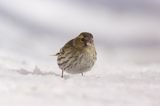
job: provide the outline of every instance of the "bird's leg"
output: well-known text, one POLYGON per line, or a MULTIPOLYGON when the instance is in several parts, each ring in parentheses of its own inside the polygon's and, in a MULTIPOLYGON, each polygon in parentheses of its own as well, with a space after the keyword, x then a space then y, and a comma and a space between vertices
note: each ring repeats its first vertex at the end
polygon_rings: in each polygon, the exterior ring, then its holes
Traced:
POLYGON ((63 71, 62 69, 61 78, 63 78, 64 69, 63 71))
POLYGON ((80 74, 83 76, 83 73, 80 74))

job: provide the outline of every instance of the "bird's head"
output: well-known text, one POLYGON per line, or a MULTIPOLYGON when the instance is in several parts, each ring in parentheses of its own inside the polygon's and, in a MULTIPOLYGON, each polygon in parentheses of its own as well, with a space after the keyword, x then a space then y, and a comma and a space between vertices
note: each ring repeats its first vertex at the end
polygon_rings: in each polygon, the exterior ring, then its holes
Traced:
POLYGON ((82 32, 82 34, 81 32, 79 36, 75 38, 75 46, 81 48, 91 47, 94 46, 93 35, 91 33, 87 32, 82 32))

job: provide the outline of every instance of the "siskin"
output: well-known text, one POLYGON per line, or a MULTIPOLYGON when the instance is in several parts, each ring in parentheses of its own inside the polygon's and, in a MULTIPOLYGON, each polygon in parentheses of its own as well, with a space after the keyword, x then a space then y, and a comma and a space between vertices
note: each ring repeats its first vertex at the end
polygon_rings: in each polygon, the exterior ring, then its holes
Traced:
POLYGON ((60 50, 60 52, 56 54, 57 58, 57 62, 59 67, 62 71, 61 77, 63 78, 64 71, 65 72, 72 74, 77 74, 81 73, 83 76, 83 73, 89 71, 93 66, 97 58, 96 54, 97 56, 96 50, 94 45, 93 36, 91 33, 85 32, 81 32, 80 35, 66 43, 60 50))

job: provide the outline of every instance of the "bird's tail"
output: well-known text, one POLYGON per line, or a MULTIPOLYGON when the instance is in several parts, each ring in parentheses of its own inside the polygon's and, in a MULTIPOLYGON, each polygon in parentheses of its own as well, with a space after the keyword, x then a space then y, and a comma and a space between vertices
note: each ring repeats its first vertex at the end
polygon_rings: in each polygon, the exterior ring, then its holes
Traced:
POLYGON ((58 53, 50 55, 51 56, 57 56, 61 53, 58 53))

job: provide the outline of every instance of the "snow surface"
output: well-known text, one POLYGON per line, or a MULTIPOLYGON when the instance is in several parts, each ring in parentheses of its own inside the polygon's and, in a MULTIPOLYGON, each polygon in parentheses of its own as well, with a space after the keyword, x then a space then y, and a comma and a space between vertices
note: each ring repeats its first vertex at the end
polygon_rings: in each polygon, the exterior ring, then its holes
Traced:
POLYGON ((97 106, 153 106, 159 106, 160 102, 159 100, 160 96, 160 65, 158 64, 140 65, 131 63, 107 61, 107 57, 106 54, 98 50, 98 60, 95 66, 91 72, 85 73, 85 76, 77 75, 70 75, 65 73, 65 77, 62 79, 60 76, 60 70, 56 64, 55 57, 51 57, 52 63, 48 62, 48 66, 38 61, 30 60, 22 60, 26 58, 15 57, 10 54, 4 53, 6 54, 1 53, 0 58, 0 104, 3 106, 33 106, 37 105, 42 106, 54 106, 52 105, 61 106, 82 106, 82 105, 86 106, 90 105, 97 106))

